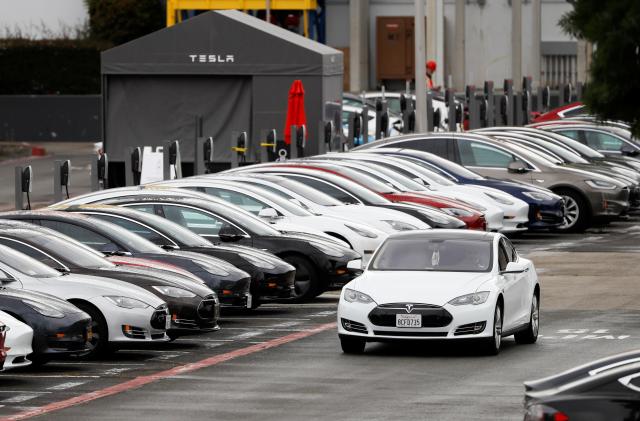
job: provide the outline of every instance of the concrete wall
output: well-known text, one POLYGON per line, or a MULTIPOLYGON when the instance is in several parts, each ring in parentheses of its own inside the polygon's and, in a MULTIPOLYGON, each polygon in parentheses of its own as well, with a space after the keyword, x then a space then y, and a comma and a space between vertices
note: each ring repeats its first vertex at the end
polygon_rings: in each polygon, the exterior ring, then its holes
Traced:
MULTIPOLYGON (((466 39, 465 70, 466 84, 475 84, 482 87, 484 80, 494 80, 497 88, 501 86, 504 78, 511 78, 511 8, 509 0, 485 0, 483 7, 475 0, 467 0, 465 11, 465 35, 466 39)), ((413 16, 414 2, 410 0, 370 0, 369 79, 371 89, 376 87, 376 29, 375 25, 377 16, 413 16)), ((349 43, 349 13, 348 0, 327 0, 327 44, 336 47, 347 47, 349 43)), ((561 42, 574 41, 557 25, 559 18, 573 7, 564 0, 542 0, 541 42, 561 42)), ((444 63, 439 63, 439 69, 445 81, 452 72, 455 26, 455 0, 441 0, 443 4, 443 25, 444 63)), ((522 11, 522 49, 523 53, 522 68, 524 76, 535 74, 534 63, 529 53, 533 45, 533 9, 531 0, 524 0, 522 11)))
POLYGON ((62 36, 74 36, 77 29, 83 28, 88 19, 88 12, 85 5, 84 0, 0 0, 0 37, 11 35, 21 35, 28 38, 50 38, 62 36))

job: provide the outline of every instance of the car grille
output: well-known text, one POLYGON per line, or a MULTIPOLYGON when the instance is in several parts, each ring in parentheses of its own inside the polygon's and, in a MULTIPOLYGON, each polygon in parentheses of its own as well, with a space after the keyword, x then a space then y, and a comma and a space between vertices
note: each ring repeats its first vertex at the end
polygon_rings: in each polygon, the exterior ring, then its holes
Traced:
POLYGON ((212 295, 205 297, 199 305, 197 311, 199 317, 204 320, 210 320, 216 318, 216 299, 212 295))
POLYGON ((360 333, 366 334, 369 332, 368 331, 365 325, 361 323, 342 318, 341 319, 341 323, 343 327, 345 330, 360 333))
POLYGON ((464 335, 477 334, 483 332, 486 326, 486 321, 481 321, 483 322, 478 322, 462 325, 457 328, 454 333, 454 336, 464 335))
POLYGON ((433 328, 440 327, 444 327, 450 324, 453 319, 452 315, 445 309, 439 306, 429 304, 415 303, 392 303, 388 304, 383 304, 379 305, 370 312, 368 316, 371 323, 377 326, 396 327, 396 314, 420 314, 422 317, 422 327, 433 328), (410 312, 407 308, 411 308, 410 312))

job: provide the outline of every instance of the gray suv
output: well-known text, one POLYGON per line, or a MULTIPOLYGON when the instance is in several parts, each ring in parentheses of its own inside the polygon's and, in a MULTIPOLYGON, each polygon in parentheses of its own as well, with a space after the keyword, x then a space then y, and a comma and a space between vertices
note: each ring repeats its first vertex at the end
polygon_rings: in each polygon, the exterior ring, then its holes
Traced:
POLYGON ((581 169, 565 167, 558 165, 544 156, 524 147, 508 143, 492 137, 476 134, 443 132, 428 134, 416 134, 384 139, 359 146, 356 150, 385 147, 414 149, 432 153, 460 164, 484 176, 527 183, 548 188, 565 198, 565 223, 560 229, 571 231, 583 231, 595 222, 607 222, 628 211, 630 190, 625 183, 615 178, 581 169))

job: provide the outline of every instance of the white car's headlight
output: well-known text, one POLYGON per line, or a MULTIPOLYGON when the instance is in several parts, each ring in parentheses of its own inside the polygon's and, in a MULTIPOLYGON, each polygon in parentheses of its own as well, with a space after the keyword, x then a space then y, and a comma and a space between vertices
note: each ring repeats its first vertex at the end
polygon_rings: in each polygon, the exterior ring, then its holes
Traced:
POLYGON ((504 205, 509 205, 509 206, 514 204, 515 203, 509 200, 505 197, 499 195, 488 193, 485 192, 486 195, 497 202, 504 205))
POLYGON ((365 304, 374 303, 374 300, 368 295, 358 291, 346 288, 344 293, 344 297, 346 301, 351 302, 357 302, 365 304))
POLYGON ((38 313, 44 316, 48 317, 57 318, 61 318, 65 317, 65 314, 54 307, 46 304, 26 299, 22 299, 22 302, 26 305, 31 308, 38 313))
POLYGON ((196 296, 196 294, 190 291, 181 288, 169 286, 152 286, 153 289, 166 296, 177 298, 192 298, 196 296))
POLYGON ((600 180, 585 180, 585 183, 591 187, 595 189, 604 190, 613 190, 617 188, 617 186, 613 183, 608 182, 600 180))
POLYGON ((554 198, 550 195, 542 192, 531 191, 527 191, 522 193, 524 195, 534 200, 551 200, 554 198))
POLYGON ((253 265, 261 269, 266 269, 270 270, 275 268, 276 266, 268 261, 256 257, 248 254, 240 254, 240 258, 241 257, 249 262, 253 265))
POLYGON ((143 309, 149 307, 149 305, 139 300, 127 297, 121 296, 104 296, 107 300, 111 302, 115 305, 119 307, 130 309, 143 309))
POLYGON ((413 225, 402 221, 392 220, 384 220, 382 221, 388 224, 394 229, 398 231, 402 231, 415 230, 418 228, 413 225))
POLYGON ((473 215, 473 213, 464 209, 456 208, 444 208, 440 209, 442 210, 449 213, 454 216, 459 217, 469 217, 473 215))
POLYGON ((369 238, 376 238, 379 236, 375 233, 367 230, 366 229, 352 226, 353 225, 344 224, 345 226, 357 234, 364 237, 369 238))
POLYGON ((457 297, 450 301, 449 300, 449 304, 458 306, 459 305, 479 305, 485 303, 490 295, 490 291, 482 291, 457 297))
POLYGON ((340 249, 336 247, 332 247, 329 245, 312 241, 308 243, 311 245, 315 248, 327 255, 334 257, 342 257, 345 255, 344 254, 340 249))

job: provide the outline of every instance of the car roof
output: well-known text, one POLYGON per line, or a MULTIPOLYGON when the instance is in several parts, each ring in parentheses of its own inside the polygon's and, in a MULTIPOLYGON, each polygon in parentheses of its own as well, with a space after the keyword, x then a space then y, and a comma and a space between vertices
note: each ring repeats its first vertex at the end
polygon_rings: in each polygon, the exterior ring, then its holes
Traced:
POLYGON ((468 230, 444 229, 439 229, 435 230, 420 230, 397 233, 390 236, 389 239, 404 239, 445 240, 483 240, 492 241, 497 237, 501 237, 502 235, 498 233, 480 231, 468 230))

